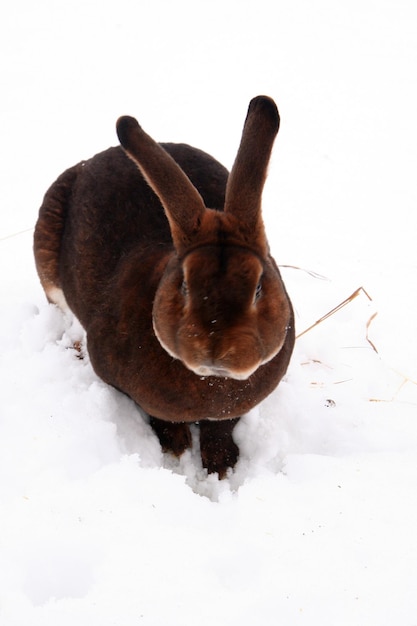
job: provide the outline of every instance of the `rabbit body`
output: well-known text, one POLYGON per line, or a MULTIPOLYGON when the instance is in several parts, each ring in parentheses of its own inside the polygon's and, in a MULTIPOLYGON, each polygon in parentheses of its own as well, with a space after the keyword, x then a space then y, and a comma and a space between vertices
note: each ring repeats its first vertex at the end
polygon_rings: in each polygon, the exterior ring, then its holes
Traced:
POLYGON ((237 418, 261 402, 277 385, 287 369, 294 342, 293 310, 277 267, 269 253, 261 219, 253 213, 248 221, 227 208, 228 185, 238 184, 222 165, 206 153, 184 144, 157 144, 145 135, 145 148, 137 145, 138 124, 131 118, 121 118, 118 131, 123 146, 108 149, 64 172, 46 192, 35 229, 34 248, 37 269, 48 300, 70 308, 86 330, 88 351, 94 371, 106 382, 130 396, 151 418, 151 422, 164 448, 179 455, 192 443, 188 423, 200 422, 200 446, 204 466, 224 476, 228 467, 234 465, 239 453, 231 435, 237 418), (185 222, 180 221, 181 203, 187 205, 185 222), (167 162, 159 172, 155 173, 161 158, 167 162), (169 208, 170 197, 179 207, 169 208), (152 164, 142 170, 142 160, 152 164))

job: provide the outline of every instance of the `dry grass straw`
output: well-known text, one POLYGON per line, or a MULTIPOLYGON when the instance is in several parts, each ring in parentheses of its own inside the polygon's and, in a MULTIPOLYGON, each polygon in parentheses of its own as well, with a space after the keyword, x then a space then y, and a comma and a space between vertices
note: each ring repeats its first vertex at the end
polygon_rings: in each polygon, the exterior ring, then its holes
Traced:
MULTIPOLYGON (((361 286, 355 290, 352 294, 324 315, 310 326, 296 336, 297 340, 304 335, 312 330, 346 306, 351 304, 359 295, 363 294, 371 301, 373 300, 366 290, 361 286)), ((400 383, 398 387, 391 398, 387 399, 369 398, 369 402, 392 402, 396 400, 400 392, 407 384, 411 384, 417 386, 417 381, 416 381, 401 373, 391 367, 388 368, 400 378, 400 383)), ((375 345, 369 337, 370 326, 377 315, 375 311, 366 323, 366 340, 377 355, 379 354, 375 345)), ((307 273, 313 277, 326 280, 326 278, 314 272, 302 269, 295 266, 287 266, 280 266, 282 267, 290 267, 294 269, 298 269, 307 273)), ((338 384, 348 382, 348 380, 344 381, 338 381, 333 384, 338 384)))
MULTIPOLYGON (((309 327, 297 335, 296 339, 298 339, 305 334, 330 317, 349 304, 357 297, 363 292, 369 300, 372 301, 372 299, 363 287, 360 287, 347 298, 323 316, 313 324, 309 327)), ((367 334, 367 340, 375 351, 377 352, 376 348, 368 338, 367 334)), ((376 314, 374 314, 369 322, 367 323, 367 329, 372 320, 376 314)))
POLYGON ((0 237, 0 241, 4 241, 19 236, 28 232, 33 231, 33 227, 29 228, 19 231, 13 233, 2 237, 0 237))

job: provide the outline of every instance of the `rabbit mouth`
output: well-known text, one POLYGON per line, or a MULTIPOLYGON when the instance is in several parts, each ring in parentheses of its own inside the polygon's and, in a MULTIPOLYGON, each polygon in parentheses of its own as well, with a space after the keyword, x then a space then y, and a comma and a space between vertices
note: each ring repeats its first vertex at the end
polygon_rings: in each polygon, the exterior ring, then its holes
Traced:
POLYGON ((203 378, 208 377, 214 377, 228 379, 228 378, 238 380, 247 380, 256 370, 258 366, 246 371, 239 371, 228 369, 225 367, 210 365, 201 365, 197 366, 186 366, 197 375, 203 378))
POLYGON ((236 375, 226 368, 213 366, 199 366, 191 368, 199 377, 205 377, 212 376, 222 378, 236 378, 236 375))

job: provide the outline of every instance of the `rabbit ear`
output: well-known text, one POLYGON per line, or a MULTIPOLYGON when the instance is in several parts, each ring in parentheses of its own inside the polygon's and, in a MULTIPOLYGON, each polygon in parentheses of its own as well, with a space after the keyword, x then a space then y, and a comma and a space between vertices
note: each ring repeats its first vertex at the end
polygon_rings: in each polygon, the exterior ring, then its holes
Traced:
POLYGON ((144 131, 133 117, 123 116, 117 122, 116 127, 120 142, 127 154, 137 165, 140 171, 160 200, 163 206, 170 225, 174 244, 177 250, 182 249, 192 238, 198 232, 205 209, 202 197, 183 171, 170 155, 144 131))
POLYGON ((273 144, 279 128, 280 118, 275 102, 267 96, 258 96, 250 102, 237 155, 229 177, 226 190, 225 211, 232 213, 238 218, 242 224, 252 229, 259 225, 261 204, 261 198, 273 144))

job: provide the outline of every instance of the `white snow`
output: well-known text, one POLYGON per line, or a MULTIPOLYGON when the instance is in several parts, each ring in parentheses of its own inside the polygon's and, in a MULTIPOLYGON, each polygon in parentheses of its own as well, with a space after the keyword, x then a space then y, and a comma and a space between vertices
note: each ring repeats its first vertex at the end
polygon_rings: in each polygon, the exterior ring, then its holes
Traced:
POLYGON ((417 10, 412 0, 314 0, 227 0, 193 1, 21 0, 0 8, 1 101, 0 320, 0 626, 205 626, 277 626, 417 626, 417 371, 415 218, 417 194, 417 74, 417 10), (154 435, 131 401, 97 379, 87 359, 79 360, 72 343, 83 335, 77 323, 46 303, 32 262, 32 230, 43 194, 61 170, 117 142, 113 125, 120 114, 134 114, 147 131, 161 141, 185 141, 208 151, 231 167, 249 100, 261 92, 275 97, 282 119, 264 197, 264 213, 271 246, 282 271, 296 310, 299 334, 363 286, 346 306, 298 339, 288 375, 274 394, 242 421, 235 432, 242 454, 234 473, 222 483, 202 471, 196 452, 187 452, 178 464, 163 454, 154 435))

